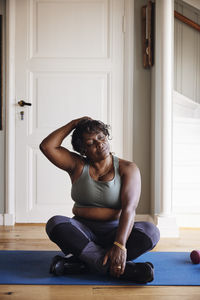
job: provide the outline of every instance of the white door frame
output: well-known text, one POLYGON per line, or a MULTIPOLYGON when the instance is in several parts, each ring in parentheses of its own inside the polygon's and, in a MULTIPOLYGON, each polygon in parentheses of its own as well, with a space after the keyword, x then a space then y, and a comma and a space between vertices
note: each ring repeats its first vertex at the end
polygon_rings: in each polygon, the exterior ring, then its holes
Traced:
POLYGON ((5 176, 6 180, 5 195, 5 209, 3 217, 3 225, 13 225, 15 222, 15 101, 15 39, 15 0, 7 0, 6 3, 6 128, 5 132, 6 136, 6 155, 5 159, 6 161, 5 176))
MULTIPOLYGON (((2 220, 1 225, 15 225, 15 202, 16 198, 15 189, 15 173, 15 130, 16 132, 15 121, 16 117, 15 112, 16 101, 15 96, 15 12, 16 0, 6 0, 6 48, 7 50, 6 57, 6 111, 6 169, 5 173, 6 181, 5 196, 6 194, 5 205, 5 209, 2 220)), ((130 0, 125 0, 125 18, 123 18, 122 23, 125 32, 124 51, 124 124, 124 158, 132 160, 133 148, 133 106, 133 55, 134 57, 133 48, 133 38, 134 30, 133 26, 134 20, 134 1, 130 0)))

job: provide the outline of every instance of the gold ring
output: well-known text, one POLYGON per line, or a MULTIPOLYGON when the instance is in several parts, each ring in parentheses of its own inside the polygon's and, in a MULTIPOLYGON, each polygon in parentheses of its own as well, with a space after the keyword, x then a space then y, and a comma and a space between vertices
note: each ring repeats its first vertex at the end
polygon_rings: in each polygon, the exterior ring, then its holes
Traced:
POLYGON ((116 266, 117 269, 121 269, 121 266, 116 266))

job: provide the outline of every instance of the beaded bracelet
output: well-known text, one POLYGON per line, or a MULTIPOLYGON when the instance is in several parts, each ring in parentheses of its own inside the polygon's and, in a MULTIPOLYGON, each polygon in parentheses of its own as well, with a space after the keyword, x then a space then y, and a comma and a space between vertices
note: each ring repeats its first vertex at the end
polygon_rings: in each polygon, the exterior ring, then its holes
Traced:
POLYGON ((115 241, 114 244, 115 245, 117 246, 124 251, 127 251, 127 249, 125 248, 126 247, 121 244, 115 241))

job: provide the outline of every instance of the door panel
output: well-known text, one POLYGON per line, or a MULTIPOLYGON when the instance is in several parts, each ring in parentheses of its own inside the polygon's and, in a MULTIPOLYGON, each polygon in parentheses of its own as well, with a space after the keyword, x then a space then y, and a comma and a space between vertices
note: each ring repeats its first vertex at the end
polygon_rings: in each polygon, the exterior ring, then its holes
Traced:
POLYGON ((33 1, 32 15, 33 19, 33 25, 32 29, 33 37, 33 57, 47 57, 92 58, 100 58, 107 57, 107 44, 109 31, 108 24, 108 17, 109 11, 108 6, 109 2, 105 0, 99 1, 91 0, 93 1, 33 1))
MULTIPOLYGON (((93 1, 61 0, 48 1, 36 0, 16 0, 16 7, 16 139, 16 222, 46 222, 49 217, 56 214, 72 215, 71 184, 70 179, 66 172, 57 168, 47 160, 39 150, 39 143, 52 131, 64 125, 73 119, 86 115, 112 125, 112 136, 111 147, 119 157, 123 157, 123 50, 124 38, 122 30, 122 19, 124 11, 124 1, 120 0, 109 1, 103 0, 93 1), (18 107, 17 102, 22 99, 29 103, 33 106, 18 107), (25 114, 21 120, 21 112, 25 114)), ((70 136, 63 141, 63 145, 71 149, 70 136)))
POLYGON ((86 115, 95 116, 100 119, 103 116, 107 116, 107 74, 100 74, 76 73, 78 74, 56 73, 52 74, 48 73, 44 74, 35 74, 34 85, 33 83, 34 88, 35 110, 34 117, 35 115, 35 125, 37 129, 53 128, 66 123, 66 120, 72 119, 77 117, 77 112, 81 115, 86 115), (46 113, 48 109, 48 114, 46 113))

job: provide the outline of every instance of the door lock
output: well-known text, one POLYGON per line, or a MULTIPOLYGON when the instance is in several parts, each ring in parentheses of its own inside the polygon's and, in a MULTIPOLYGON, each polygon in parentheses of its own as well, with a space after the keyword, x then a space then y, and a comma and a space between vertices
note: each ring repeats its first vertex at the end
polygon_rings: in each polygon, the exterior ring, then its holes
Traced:
POLYGON ((20 114, 21 120, 24 120, 24 111, 20 111, 20 114))

